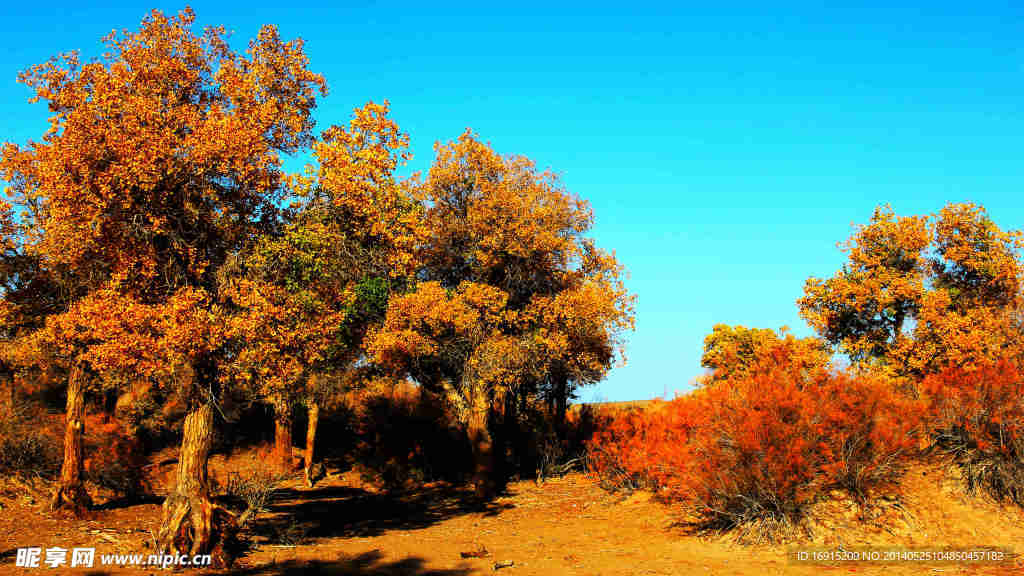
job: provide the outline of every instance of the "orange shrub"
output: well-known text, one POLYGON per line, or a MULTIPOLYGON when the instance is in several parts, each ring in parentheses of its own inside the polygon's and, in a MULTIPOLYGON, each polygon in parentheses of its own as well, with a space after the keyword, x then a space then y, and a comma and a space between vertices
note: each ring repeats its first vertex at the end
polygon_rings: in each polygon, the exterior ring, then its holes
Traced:
POLYGON ((700 527, 725 530, 753 525, 792 526, 799 524, 808 505, 829 489, 846 489, 859 498, 895 480, 902 469, 903 456, 917 450, 920 404, 899 394, 887 379, 824 372, 808 378, 783 368, 754 373, 741 380, 724 382, 702 389, 646 411, 624 415, 596 433, 590 447, 590 471, 610 486, 653 487, 662 498, 694 514, 700 527))
POLYGON ((86 479, 123 497, 134 498, 150 493, 150 488, 142 471, 146 461, 146 455, 142 445, 138 438, 126 432, 122 424, 115 420, 105 421, 100 415, 89 415, 87 419, 86 455, 83 465, 86 479))
POLYGON ((15 475, 34 478, 38 477, 53 478, 59 473, 62 453, 61 436, 64 424, 58 419, 47 414, 43 405, 32 401, 19 401, 11 403, 0 403, 0 476, 15 475))
POLYGON ((1004 359, 972 368, 954 367, 925 378, 922 383, 922 393, 928 404, 935 448, 951 455, 960 466, 969 491, 981 488, 996 498, 1024 504, 1024 373, 1019 363, 1004 359))
POLYGON ((427 482, 442 480, 457 482, 465 479, 471 471, 472 461, 470 449, 455 421, 439 398, 419 388, 397 387, 392 390, 374 390, 359 394, 354 416, 355 447, 349 457, 364 480, 385 489, 400 489, 419 486, 427 482))
POLYGON ((667 404, 656 401, 644 408, 622 410, 601 422, 587 445, 587 469, 597 478, 604 488, 612 491, 637 489, 654 486, 657 474, 655 452, 662 450, 665 445, 674 443, 681 449, 688 446, 687 425, 670 426, 664 412, 669 411, 679 414, 692 403, 692 397, 684 397, 667 404))

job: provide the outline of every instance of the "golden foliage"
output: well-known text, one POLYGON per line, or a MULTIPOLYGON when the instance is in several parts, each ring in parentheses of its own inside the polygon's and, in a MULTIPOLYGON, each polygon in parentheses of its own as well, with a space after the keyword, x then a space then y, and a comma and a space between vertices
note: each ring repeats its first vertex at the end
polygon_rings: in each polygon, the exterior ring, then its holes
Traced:
POLYGON ((897 217, 888 207, 877 209, 870 225, 859 227, 845 246, 849 262, 831 279, 809 278, 799 303, 802 315, 821 336, 860 363, 879 367, 899 376, 927 374, 948 365, 969 365, 1019 353, 1022 264, 1020 257, 1021 232, 1001 230, 980 206, 968 203, 947 205, 934 216, 897 217))
POLYGON ((814 373, 828 368, 831 361, 831 352, 823 341, 817 338, 797 338, 788 332, 788 328, 784 327, 778 331, 717 324, 705 339, 701 365, 712 371, 698 379, 699 384, 708 385, 718 382, 743 379, 756 372, 784 365, 809 379, 814 373))
POLYGON ((418 193, 426 203, 425 238, 417 257, 423 280, 408 294, 391 300, 384 325, 371 338, 369 349, 376 361, 409 374, 427 385, 444 389, 462 403, 481 393, 495 402, 508 391, 536 387, 555 368, 579 385, 601 379, 620 352, 619 335, 633 326, 633 299, 622 284, 622 268, 612 255, 602 252, 583 236, 590 228, 593 218, 587 203, 566 191, 551 171, 539 171, 533 162, 521 156, 500 156, 468 131, 453 142, 435 147, 436 159, 418 193))

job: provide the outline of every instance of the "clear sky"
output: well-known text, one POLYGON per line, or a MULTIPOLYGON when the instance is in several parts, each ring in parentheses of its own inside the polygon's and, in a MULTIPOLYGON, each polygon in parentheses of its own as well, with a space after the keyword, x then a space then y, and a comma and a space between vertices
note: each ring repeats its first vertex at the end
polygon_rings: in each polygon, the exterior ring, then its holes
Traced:
MULTIPOLYGON (((877 2, 854 8, 809 4, 657 3, 448 3, 284 2, 193 2, 200 25, 225 24, 240 48, 265 23, 277 24, 286 38, 304 37, 313 69, 326 75, 331 91, 315 113, 320 127, 346 120, 352 108, 368 100, 390 99, 395 119, 412 137, 415 170, 428 167, 434 141, 451 139, 470 126, 502 152, 524 154, 561 173, 569 188, 592 202, 596 217, 595 237, 630 269, 629 288, 639 295, 636 332, 629 337, 628 363, 582 398, 617 400, 649 398, 685 389, 698 373, 702 339, 715 322, 763 327, 791 326, 798 335, 809 334, 794 305, 808 275, 830 275, 843 261, 835 243, 848 237, 851 223, 867 221, 875 205, 889 201, 898 213, 932 213, 949 200, 982 202, 1002 227, 1024 228, 1021 102, 1024 88, 1024 5, 1013 2, 929 2, 900 8, 877 2)), ((81 49, 87 57, 100 53, 98 38, 115 28, 134 28, 151 7, 174 13, 184 4, 21 2, 0 6, 4 32, 0 37, 0 139, 21 142, 44 132, 45 107, 27 104, 28 90, 14 82, 17 72, 63 50, 81 49)))

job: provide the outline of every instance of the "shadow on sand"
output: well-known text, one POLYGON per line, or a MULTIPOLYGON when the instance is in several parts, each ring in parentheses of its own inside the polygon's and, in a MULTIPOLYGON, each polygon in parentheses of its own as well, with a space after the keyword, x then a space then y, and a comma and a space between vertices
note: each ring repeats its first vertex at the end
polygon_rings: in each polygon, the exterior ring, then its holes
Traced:
POLYGON ((289 527, 298 531, 306 538, 371 537, 392 530, 409 530, 422 529, 455 516, 470 513, 481 513, 488 516, 496 515, 514 506, 508 503, 480 502, 468 488, 440 485, 403 493, 372 493, 358 488, 334 486, 310 490, 285 489, 276 494, 268 515, 258 519, 252 529, 255 534, 271 538, 289 527))
POLYGON ((468 568, 444 569, 428 569, 424 567, 424 560, 417 557, 411 557, 391 562, 383 562, 381 553, 375 550, 344 559, 327 561, 315 560, 305 561, 291 560, 284 562, 231 571, 230 574, 238 576, 254 576, 271 575, 294 576, 306 575, 335 576, 466 576, 472 571, 468 568))

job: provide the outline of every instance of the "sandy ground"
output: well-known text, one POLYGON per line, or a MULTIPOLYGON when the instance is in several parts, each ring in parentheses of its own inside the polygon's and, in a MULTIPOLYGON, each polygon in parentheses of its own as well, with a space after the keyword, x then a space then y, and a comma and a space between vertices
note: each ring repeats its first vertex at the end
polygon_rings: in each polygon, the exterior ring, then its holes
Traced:
MULTIPOLYGON (((913 468, 904 482, 900 509, 872 520, 848 503, 836 502, 823 506, 814 539, 800 545, 740 546, 727 537, 697 537, 678 527, 670 510, 646 494, 608 495, 583 476, 575 474, 537 486, 532 482, 512 483, 507 494, 483 507, 473 504, 466 491, 438 484, 400 496, 375 492, 350 475, 331 475, 312 490, 290 481, 269 510, 254 526, 254 546, 229 573, 244 575, 299 574, 452 576, 476 574, 528 575, 829 574, 1022 574, 1024 562, 1016 558, 1002 564, 909 563, 873 564, 864 562, 800 563, 792 558, 795 550, 912 547, 964 548, 995 545, 1024 553, 1024 513, 960 494, 954 483, 936 468, 913 468)), ((97 565, 92 569, 22 569, 14 566, 17 547, 95 546, 98 552, 148 552, 147 546, 161 513, 157 502, 127 506, 112 505, 94 512, 90 519, 78 520, 46 512, 41 490, 34 498, 8 490, 0 499, 0 574, 61 573, 86 575, 154 573, 153 569, 113 569, 97 565)), ((182 569, 179 573, 200 573, 194 569, 182 569)))

